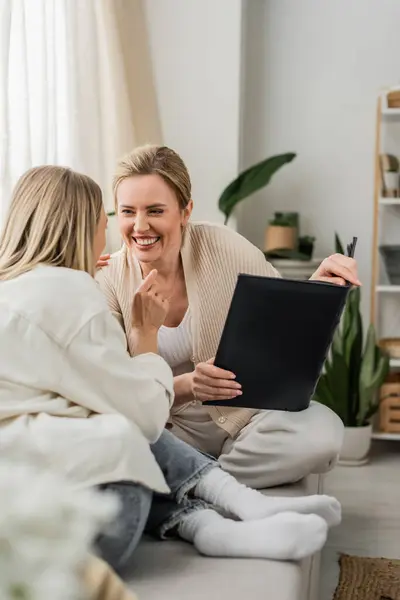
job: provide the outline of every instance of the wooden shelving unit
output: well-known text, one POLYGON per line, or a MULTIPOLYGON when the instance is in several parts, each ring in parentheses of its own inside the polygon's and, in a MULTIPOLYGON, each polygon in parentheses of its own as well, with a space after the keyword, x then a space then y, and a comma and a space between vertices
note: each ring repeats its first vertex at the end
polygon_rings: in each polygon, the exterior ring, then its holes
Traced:
POLYGON ((373 432, 372 435, 372 439, 381 440, 396 441, 400 441, 400 434, 398 433, 391 433, 373 432))
MULTIPOLYGON (((392 154, 400 158, 400 107, 392 108, 388 102, 388 94, 393 91, 400 91, 400 86, 381 94, 377 103, 376 126, 375 157, 374 208, 372 277, 371 288, 371 321, 375 326, 378 339, 389 337, 400 337, 400 285, 391 285, 380 251, 380 246, 384 244, 400 245, 400 197, 383 197, 383 191, 380 158, 381 154, 392 154)), ((374 439, 400 441, 400 433, 385 433, 376 431, 372 434, 374 439)), ((400 372, 400 358, 392 358, 390 362, 391 370, 400 372)))

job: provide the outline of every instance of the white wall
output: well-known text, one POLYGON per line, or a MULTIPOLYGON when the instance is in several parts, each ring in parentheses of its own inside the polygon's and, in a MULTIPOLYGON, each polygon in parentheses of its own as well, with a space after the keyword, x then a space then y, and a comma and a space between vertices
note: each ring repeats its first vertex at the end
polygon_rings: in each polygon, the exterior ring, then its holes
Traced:
POLYGON ((373 167, 376 97, 382 87, 400 82, 400 2, 396 0, 251 0, 246 3, 246 54, 245 58, 246 86, 244 113, 243 164, 248 165, 269 155, 285 151, 296 151, 299 157, 277 174, 270 187, 249 202, 241 213, 239 229, 255 243, 261 244, 267 219, 277 209, 297 210, 301 213, 304 232, 317 236, 317 256, 323 256, 333 251, 334 232, 338 231, 345 242, 355 235, 360 236, 357 252, 363 283, 364 316, 368 317, 372 235, 373 167))
POLYGON ((189 168, 192 177, 195 206, 194 218, 202 220, 223 221, 223 215, 218 211, 217 200, 224 187, 237 175, 239 164, 241 26, 242 0, 145 0, 150 43, 164 142, 179 152, 189 168))
POLYGON ((286 151, 298 152, 297 159, 276 175, 271 185, 253 199, 244 201, 238 214, 238 230, 261 247, 265 226, 274 209, 297 210, 301 213, 302 232, 317 236, 316 256, 325 256, 333 251, 334 232, 338 231, 345 242, 355 235, 359 236, 357 255, 364 284, 363 301, 364 315, 368 317, 372 236, 373 168, 376 98, 381 88, 400 82, 400 2, 395 0, 229 0, 145 0, 151 50, 164 142, 182 154, 192 174, 196 219, 224 220, 217 207, 218 195, 239 170, 269 155, 286 151))

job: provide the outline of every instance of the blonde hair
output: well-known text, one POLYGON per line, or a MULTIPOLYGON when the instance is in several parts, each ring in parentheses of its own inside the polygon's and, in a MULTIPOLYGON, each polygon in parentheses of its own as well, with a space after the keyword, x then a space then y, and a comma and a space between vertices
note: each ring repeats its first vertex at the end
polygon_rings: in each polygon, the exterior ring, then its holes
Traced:
POLYGON ((120 159, 117 165, 113 181, 113 189, 115 205, 117 211, 117 189, 121 182, 127 178, 138 175, 159 174, 164 180, 174 192, 181 210, 185 209, 191 200, 191 182, 188 170, 181 157, 173 150, 165 146, 149 145, 138 147, 120 159))
POLYGON ((40 263, 55 266, 85 271, 93 275, 94 269, 93 244, 102 208, 102 194, 100 188, 91 178, 67 168, 56 166, 43 166, 30 169, 21 176, 14 189, 8 215, 0 240, 0 280, 11 279, 32 269, 40 263))

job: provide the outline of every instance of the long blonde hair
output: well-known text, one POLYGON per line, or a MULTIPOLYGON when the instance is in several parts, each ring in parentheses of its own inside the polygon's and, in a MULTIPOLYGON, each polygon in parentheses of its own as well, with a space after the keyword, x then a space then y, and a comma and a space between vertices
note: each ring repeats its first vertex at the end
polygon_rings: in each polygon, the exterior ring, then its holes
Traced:
POLYGON ((102 194, 100 188, 91 178, 67 168, 56 166, 39 166, 31 169, 21 176, 14 189, 9 210, 0 240, 0 280, 11 279, 32 269, 39 264, 62 267, 85 271, 94 275, 93 243, 102 208, 102 194))
POLYGON ((183 160, 175 151, 170 148, 165 146, 149 145, 138 147, 120 159, 117 165, 113 181, 113 187, 115 207, 117 212, 117 203, 116 194, 118 186, 124 179, 138 175, 144 175, 157 174, 162 177, 167 184, 175 192, 180 209, 184 211, 191 199, 191 182, 188 170, 183 160))

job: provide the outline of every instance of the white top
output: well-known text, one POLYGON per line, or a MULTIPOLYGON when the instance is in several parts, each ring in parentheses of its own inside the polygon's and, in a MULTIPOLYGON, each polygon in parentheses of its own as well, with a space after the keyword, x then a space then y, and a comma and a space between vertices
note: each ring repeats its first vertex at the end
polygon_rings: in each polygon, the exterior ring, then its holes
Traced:
POLYGON ((189 372, 193 369, 192 355, 193 355, 192 345, 191 324, 191 320, 190 309, 188 308, 181 323, 176 327, 169 327, 163 326, 159 329, 158 336, 158 351, 160 355, 169 365, 173 369, 174 376, 189 372))
POLYGON ((124 333, 108 308, 105 300, 95 281, 86 273, 63 268, 41 266, 12 280, 0 282, 0 454, 6 441, 16 444, 19 435, 29 438, 49 464, 62 471, 79 486, 90 486, 111 481, 128 480, 139 482, 157 491, 167 492, 168 488, 148 444, 157 440, 166 423, 173 400, 173 379, 171 369, 159 355, 147 354, 132 358, 127 353, 124 333))
MULTIPOLYGON (((190 307, 188 308, 182 321, 177 327, 161 327, 158 334, 158 349, 159 353, 171 367, 175 376, 193 371, 194 367, 192 357, 193 353, 192 344, 190 307)), ((192 434, 195 430, 195 440, 214 440, 209 446, 220 449, 227 436, 226 432, 215 425, 206 407, 200 402, 193 400, 192 402, 173 408, 171 412, 172 422, 172 432, 182 437, 176 427, 188 434, 187 440, 194 439, 192 434)))

